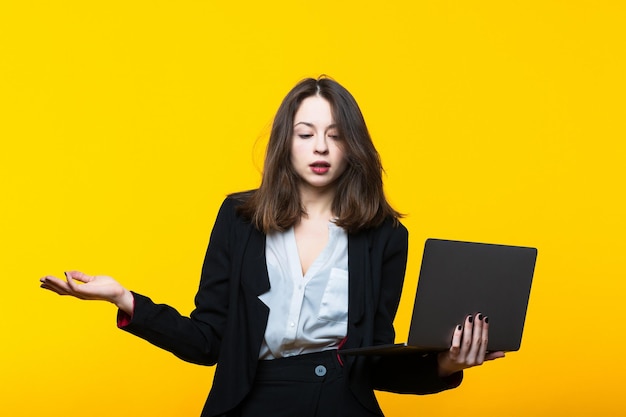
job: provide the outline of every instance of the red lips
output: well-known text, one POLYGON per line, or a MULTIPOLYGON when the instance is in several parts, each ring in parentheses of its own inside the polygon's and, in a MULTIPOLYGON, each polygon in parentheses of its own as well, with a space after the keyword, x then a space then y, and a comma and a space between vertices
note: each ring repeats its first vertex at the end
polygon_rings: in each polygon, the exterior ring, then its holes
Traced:
POLYGON ((330 167, 330 163, 323 161, 317 161, 309 165, 312 167, 324 167, 328 168, 330 167))
POLYGON ((314 173, 317 174, 323 174, 329 171, 331 164, 325 161, 317 161, 309 165, 314 173))

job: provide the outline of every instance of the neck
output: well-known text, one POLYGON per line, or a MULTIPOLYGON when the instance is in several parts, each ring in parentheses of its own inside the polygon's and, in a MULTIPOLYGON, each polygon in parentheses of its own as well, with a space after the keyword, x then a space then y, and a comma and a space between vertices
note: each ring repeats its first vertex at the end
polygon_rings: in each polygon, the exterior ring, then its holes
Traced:
POLYGON ((317 218, 325 218, 329 220, 333 218, 332 205, 335 195, 335 189, 329 189, 320 190, 316 189, 304 189, 300 188, 300 198, 307 217, 310 219, 317 218))

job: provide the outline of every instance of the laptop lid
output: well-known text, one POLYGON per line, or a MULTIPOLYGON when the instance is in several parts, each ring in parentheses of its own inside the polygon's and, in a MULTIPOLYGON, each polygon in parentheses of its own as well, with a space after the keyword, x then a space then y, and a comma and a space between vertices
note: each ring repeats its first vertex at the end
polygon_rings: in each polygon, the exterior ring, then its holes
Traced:
POLYGON ((489 318, 489 351, 517 351, 520 347, 537 253, 536 248, 436 239, 428 239, 425 244, 412 318, 407 343, 394 345, 359 348, 340 351, 346 354, 388 354, 401 353, 407 350, 440 351, 449 349, 454 329, 469 314, 481 313, 489 318))

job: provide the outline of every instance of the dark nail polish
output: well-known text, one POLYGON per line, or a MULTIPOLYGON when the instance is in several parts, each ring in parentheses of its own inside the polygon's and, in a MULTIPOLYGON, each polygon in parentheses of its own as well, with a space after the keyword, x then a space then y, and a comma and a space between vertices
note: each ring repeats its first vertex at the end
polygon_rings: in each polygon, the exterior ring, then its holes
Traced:
POLYGON ((485 316, 484 321, 486 323, 490 322, 489 321, 487 316, 485 316))
POLYGON ((478 314, 477 318, 479 321, 483 319, 483 315, 482 314, 478 314))
POLYGON ((459 332, 462 328, 462 326, 461 325, 457 325, 457 329, 459 332))
POLYGON ((467 319, 469 323, 473 323, 473 318, 472 316, 468 316, 468 319, 467 319))

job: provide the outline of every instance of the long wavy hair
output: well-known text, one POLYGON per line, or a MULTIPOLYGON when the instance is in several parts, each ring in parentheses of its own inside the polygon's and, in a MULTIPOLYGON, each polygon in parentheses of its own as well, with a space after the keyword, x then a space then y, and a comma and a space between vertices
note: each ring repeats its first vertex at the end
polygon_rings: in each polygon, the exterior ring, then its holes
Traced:
POLYGON ((294 132, 294 117, 304 99, 317 95, 327 100, 330 104, 333 118, 337 126, 347 164, 346 169, 336 181, 336 191, 331 209, 336 218, 336 224, 351 233, 380 225, 385 219, 390 218, 396 223, 402 215, 391 207, 384 195, 382 176, 383 170, 380 157, 372 142, 364 118, 353 96, 340 84, 324 75, 316 79, 308 78, 298 83, 284 98, 274 119, 266 152, 261 185, 257 190, 232 194, 234 198, 243 202, 238 207, 238 213, 250 221, 262 232, 283 231, 296 224, 305 212, 300 200, 299 187, 301 179, 294 170, 291 160, 291 148, 294 132))

